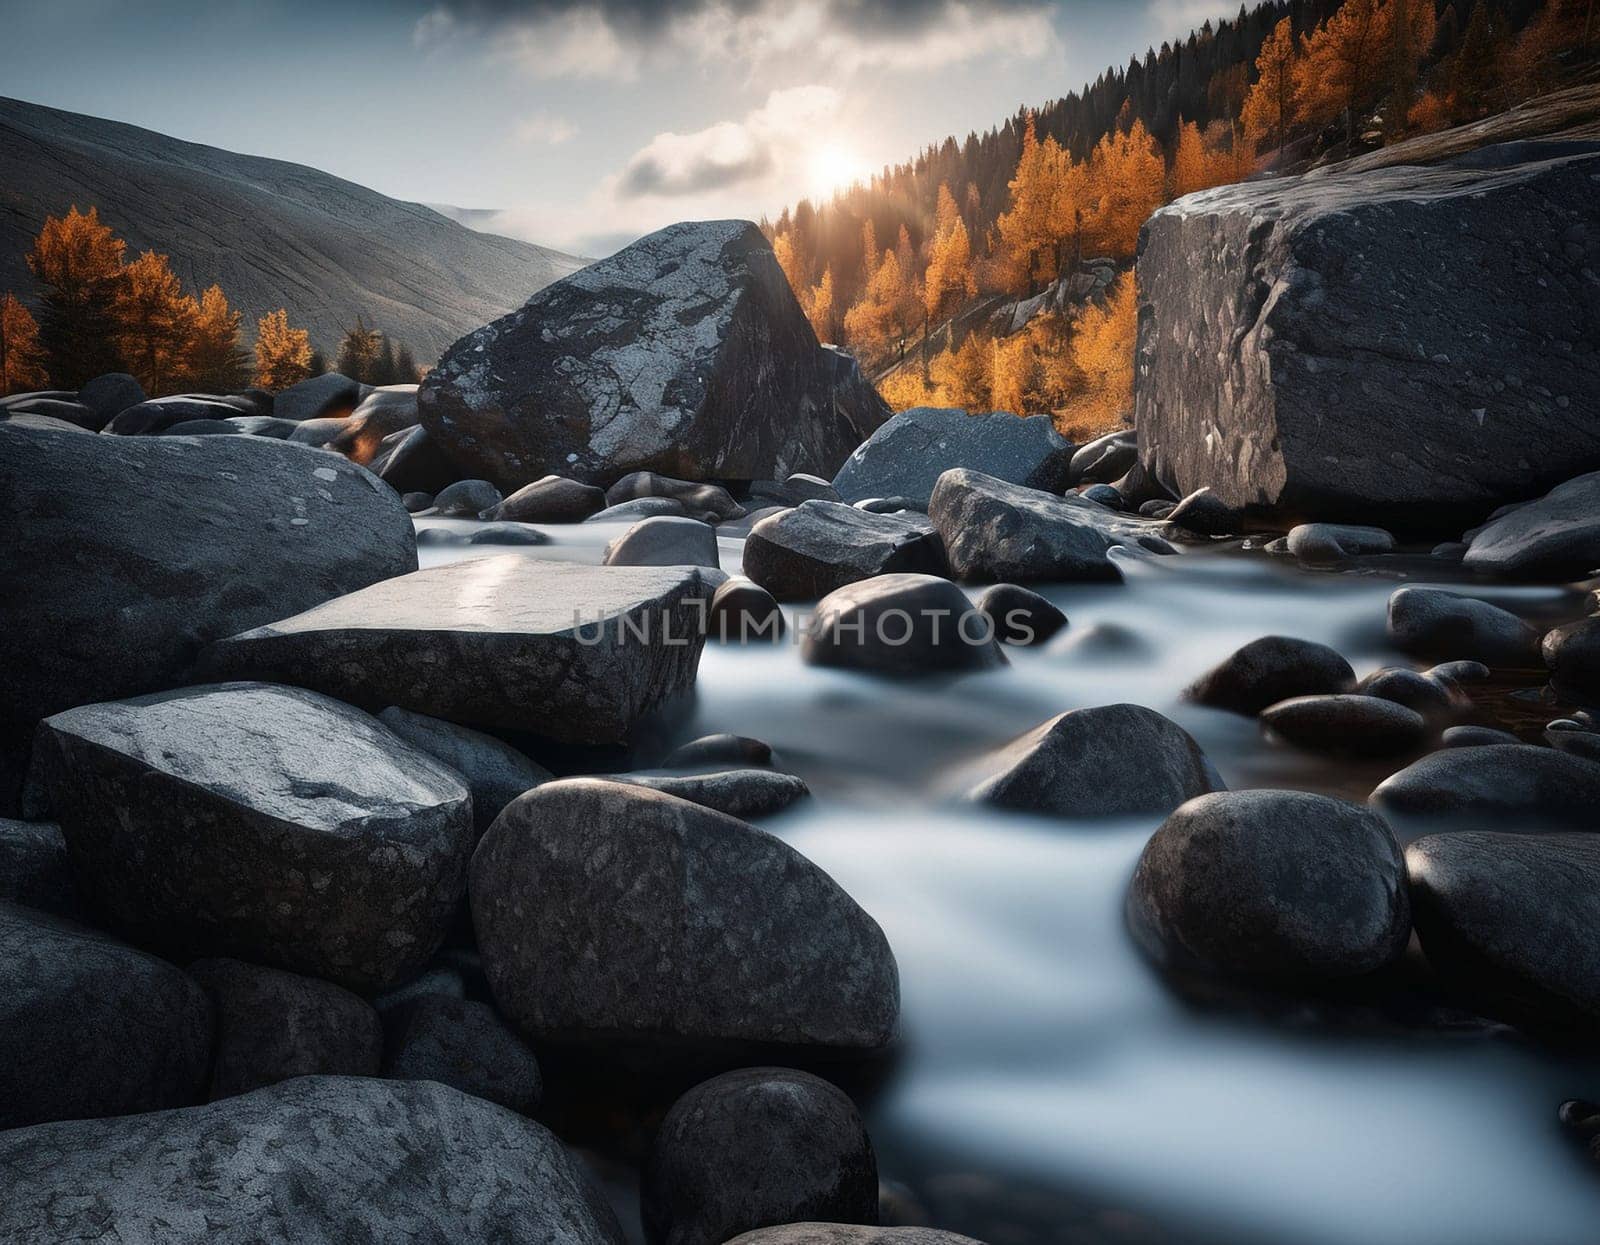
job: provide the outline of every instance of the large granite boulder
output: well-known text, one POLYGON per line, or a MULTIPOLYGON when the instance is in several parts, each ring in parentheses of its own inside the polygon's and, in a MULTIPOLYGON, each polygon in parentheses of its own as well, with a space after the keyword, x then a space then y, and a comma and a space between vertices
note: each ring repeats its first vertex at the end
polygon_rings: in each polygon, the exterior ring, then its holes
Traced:
POLYGON ((1539 499, 1506 508, 1469 536, 1463 564, 1471 570, 1524 579, 1582 579, 1600 568, 1600 472, 1592 472, 1564 482, 1539 499))
POLYGON ((0 422, 0 497, 5 497, 6 529, 0 556, 0 668, 5 670, 6 695, 0 698, 0 747, 17 747, 39 718, 68 707, 159 690, 184 681, 202 644, 417 568, 414 528, 398 497, 361 469, 337 457, 255 437, 127 438, 30 431, 0 422))
POLYGON ((320 418, 347 416, 358 406, 367 387, 337 372, 329 372, 297 382, 283 389, 275 395, 272 413, 275 417, 300 422, 320 418))
POLYGON ((1326 173, 1237 184, 1187 196, 1154 214, 1144 227, 1137 272, 1141 299, 1135 387, 1141 461, 1179 496, 1208 484, 1225 504, 1281 519, 1372 522, 1406 530, 1459 530, 1504 502, 1526 498, 1600 464, 1600 412, 1589 398, 1600 385, 1600 310, 1589 274, 1600 268, 1600 232, 1594 225, 1595 177, 1600 171, 1600 143, 1550 148, 1528 142, 1503 159, 1326 173))
POLYGON ((414 973, 441 942, 462 889, 473 836, 471 798, 461 777, 360 711, 310 692, 267 684, 223 684, 67 710, 41 723, 35 757, 88 904, 135 941, 188 957, 229 955, 326 978, 362 990, 382 988, 414 973))
POLYGON ((484 838, 472 860, 469 900, 485 970, 498 1007, 531 1037, 593 1045, 608 1042, 649 1051, 665 1046, 731 1053, 792 1046, 861 1052, 884 1048, 897 1032, 899 997, 896 963, 880 928, 829 876, 780 840, 742 821, 647 788, 587 778, 545 784, 510 804, 484 838))
POLYGON ((763 234, 750 222, 733 220, 674 224, 536 293, 523 307, 463 338, 448 350, 418 391, 421 421, 451 457, 510 491, 552 472, 604 485, 633 470, 648 469, 693 479, 780 479, 797 470, 831 476, 849 453, 888 417, 888 409, 848 356, 821 348, 763 234))
POLYGON ((562 741, 596 744, 621 741, 639 718, 693 684, 704 642, 703 614, 712 589, 691 567, 597 567, 504 555, 445 564, 390 581, 213 644, 206 654, 206 668, 216 677, 261 679, 298 684, 374 709, 392 705, 474 726, 520 730, 562 741))
POLYGON ((845 586, 878 575, 900 572, 938 575, 947 570, 941 538, 924 516, 913 514, 875 514, 836 502, 808 501, 798 507, 777 512, 755 525, 746 540, 743 555, 744 574, 780 601, 816 600, 845 586))
POLYGON ((8 1195, 0 1201, 0 1238, 10 1241, 110 1240, 178 1245, 254 1245, 264 1243, 540 1241, 553 1245, 622 1245, 620 1229, 575 1160, 546 1128, 512 1112, 438 1084, 342 1077, 305 1077, 205 1106, 112 1119, 63 1122, 0 1133, 0 1167, 8 1173, 8 1195))
POLYGON ((1058 434, 1049 416, 1022 418, 1008 413, 972 414, 960 409, 918 407, 896 414, 853 452, 834 477, 834 486, 843 500, 852 503, 870 498, 905 497, 925 509, 940 475, 949 468, 966 467, 1014 484, 1060 494, 1069 483, 1075 447, 1058 434))
POLYGON ((0 1130, 57 1119, 118 1115, 189 1104, 201 1098, 211 1050, 212 1012, 201 986, 174 965, 70 920, 0 901, 0 1130))

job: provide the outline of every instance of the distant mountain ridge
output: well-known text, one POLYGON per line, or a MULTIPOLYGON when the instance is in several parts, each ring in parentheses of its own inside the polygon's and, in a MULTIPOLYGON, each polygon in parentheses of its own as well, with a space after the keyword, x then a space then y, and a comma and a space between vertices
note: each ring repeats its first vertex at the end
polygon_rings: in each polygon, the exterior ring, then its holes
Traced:
POLYGON ((215 281, 245 315, 244 336, 250 341, 257 316, 283 305, 293 324, 309 328, 314 345, 330 352, 356 316, 411 346, 419 361, 429 363, 463 334, 521 305, 536 291, 585 265, 577 256, 474 230, 422 204, 401 201, 310 167, 191 143, 138 127, 0 97, 0 292, 11 290, 27 301, 36 290, 24 256, 45 217, 92 205, 129 247, 129 258, 147 247, 167 253, 178 276, 196 292, 215 281))

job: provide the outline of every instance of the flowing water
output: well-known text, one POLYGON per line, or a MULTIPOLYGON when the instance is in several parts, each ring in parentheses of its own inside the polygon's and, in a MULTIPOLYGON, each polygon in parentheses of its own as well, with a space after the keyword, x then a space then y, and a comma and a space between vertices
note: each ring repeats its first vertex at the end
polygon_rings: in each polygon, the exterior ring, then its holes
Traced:
MULTIPOLYGON (((1160 818, 1071 823, 955 806, 948 799, 981 754, 1067 709, 1126 701, 1157 708, 1192 732, 1232 787, 1288 786, 1361 799, 1393 768, 1322 760, 1262 739, 1254 721, 1182 703, 1180 689, 1242 643, 1271 632, 1322 641, 1341 650, 1359 673, 1403 661, 1384 640, 1384 603, 1398 581, 1421 583, 1426 562, 1393 560, 1382 573, 1311 574, 1232 548, 1125 562, 1127 584, 1046 588, 1072 623, 1049 647, 1009 652, 1009 668, 958 677, 896 682, 802 665, 794 645, 707 646, 689 719, 673 724, 674 743, 721 730, 766 739, 811 786, 816 799, 763 823, 832 874, 883 926, 901 967, 905 1053, 866 1111, 885 1179, 896 1183, 911 1214, 991 1242, 1190 1241, 1524 1245, 1600 1241, 1600 1176, 1556 1124, 1556 1106, 1567 1097, 1600 1097, 1600 1061, 1556 1054, 1484 1026, 1336 1031, 1291 1015, 1185 1004, 1140 959, 1122 925, 1123 892, 1139 852, 1160 818)), ((618 526, 547 527, 556 542, 527 555, 595 562, 618 526)), ((1581 613, 1570 593, 1553 589, 1499 590, 1480 593, 1532 616, 1581 613)), ((503 548, 426 547, 424 564, 503 548)), ((723 568, 737 571, 741 542, 722 541, 723 568)))

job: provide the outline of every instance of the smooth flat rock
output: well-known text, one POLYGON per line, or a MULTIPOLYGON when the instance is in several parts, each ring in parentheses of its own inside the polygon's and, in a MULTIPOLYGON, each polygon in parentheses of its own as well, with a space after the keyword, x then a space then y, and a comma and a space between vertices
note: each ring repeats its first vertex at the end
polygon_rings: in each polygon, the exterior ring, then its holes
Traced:
POLYGON ((1372 792, 1371 802, 1388 817, 1443 818, 1459 828, 1498 829, 1510 820, 1520 829, 1567 829, 1588 831, 1595 828, 1595 809, 1600 806, 1600 764, 1549 748, 1526 745, 1492 745, 1449 749, 1425 757, 1386 779, 1372 792))
POLYGON ((801 644, 801 659, 809 664, 897 676, 914 676, 987 670, 1008 664, 991 619, 972 604, 962 590, 948 580, 932 575, 884 574, 850 584, 827 595, 818 604, 801 644))
POLYGON ((1289 532, 1287 539, 1288 551, 1302 562, 1311 565, 1336 564, 1353 558, 1393 552, 1396 544, 1394 536, 1384 528, 1343 524, 1314 523, 1298 525, 1289 532))
POLYGON ((873 576, 899 572, 939 575, 947 569, 941 539, 933 527, 922 515, 874 515, 840 503, 809 501, 759 522, 746 539, 743 557, 744 573, 780 601, 817 600, 842 587, 873 576))
POLYGON ((773 815, 810 796, 807 784, 795 775, 767 768, 742 768, 692 774, 667 774, 633 773, 610 776, 608 780, 646 787, 734 817, 745 819, 773 815))
POLYGON ((640 520, 607 545, 602 560, 605 566, 666 566, 685 565, 720 568, 716 529, 704 522, 686 517, 659 516, 640 520))
POLYGON ((702 604, 711 591, 693 568, 594 567, 507 554, 431 567, 219 642, 207 652, 207 668, 226 677, 255 677, 299 684, 375 709, 391 704, 466 724, 522 730, 553 739, 583 743, 619 742, 640 717, 693 684, 703 643, 702 604))
POLYGON ((557 475, 548 475, 517 490, 502 500, 486 517, 490 519, 534 523, 575 523, 583 521, 606 507, 605 493, 597 487, 557 475))
POLYGON ((629 502, 650 499, 678 501, 687 515, 710 522, 720 522, 739 518, 745 510, 726 489, 716 484, 677 478, 654 471, 633 471, 611 485, 605 493, 608 506, 615 507, 629 502))
POLYGON ((1184 692, 1186 700, 1251 716, 1277 702, 1299 696, 1344 693, 1355 685, 1355 673, 1346 658, 1326 645, 1297 638, 1272 635, 1249 642, 1190 685, 1184 692))
POLYGON ((1401 755, 1421 749, 1428 735, 1428 724, 1422 714, 1394 701, 1371 695, 1345 694, 1302 696, 1278 702, 1263 710, 1259 718, 1263 726, 1285 741, 1306 750, 1347 756, 1378 757, 1401 755))
POLYGON ((1472 533, 1462 563, 1472 570, 1520 579, 1570 580, 1586 577, 1600 566, 1600 472, 1591 472, 1560 483, 1541 498, 1511 508, 1472 533))
POLYGON ((1387 628, 1390 639, 1403 651, 1434 660, 1468 659, 1499 667, 1531 667, 1539 665, 1539 635, 1528 623, 1508 611, 1484 601, 1441 590, 1419 587, 1401 587, 1391 595, 1388 605, 1387 628))

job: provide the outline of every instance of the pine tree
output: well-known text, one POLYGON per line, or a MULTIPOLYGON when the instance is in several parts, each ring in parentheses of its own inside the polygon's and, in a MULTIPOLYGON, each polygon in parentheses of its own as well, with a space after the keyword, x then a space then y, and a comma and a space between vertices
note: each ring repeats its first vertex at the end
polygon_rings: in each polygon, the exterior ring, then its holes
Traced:
POLYGON ((185 294, 165 255, 148 249, 125 268, 115 305, 116 340, 120 354, 147 394, 153 397, 175 393, 184 388, 199 312, 197 301, 185 294))
POLYGON ((276 392, 314 374, 311 370, 313 356, 307 330, 290 328, 286 310, 280 308, 261 317, 258 323, 255 350, 257 386, 276 392))
POLYGON ((417 383, 420 379, 420 371, 408 346, 402 343, 398 347, 396 355, 396 368, 398 383, 411 384, 417 383))
POLYGON ((378 353, 379 337, 377 332, 365 326, 362 316, 358 315, 355 324, 344 333, 339 346, 335 370, 346 377, 367 384, 378 353))
POLYGON ((25 306, 12 294, 8 292, 0 299, 0 396, 48 388, 49 381, 38 324, 25 306))
POLYGON ((1348 138, 1353 140, 1361 110, 1374 100, 1380 80, 1387 7, 1378 0, 1345 0, 1344 4, 1308 36, 1304 37, 1295 76, 1297 116, 1316 125, 1326 124, 1343 116, 1348 138))
POLYGON ((1143 122, 1135 120, 1127 133, 1114 132, 1101 139, 1090 157, 1089 182, 1100 198, 1090 228, 1098 246, 1114 257, 1130 257, 1136 249, 1139 232, 1145 220, 1164 200, 1166 164, 1143 122))
POLYGON ((819 341, 832 343, 838 337, 836 320, 837 311, 833 273, 830 265, 824 271, 822 279, 810 292, 806 305, 807 316, 819 341))
POLYGON ((393 344, 385 333, 380 335, 378 352, 372 365, 368 383, 378 386, 397 384, 397 368, 393 344))
POLYGON ((47 217, 25 260, 42 287, 39 329, 48 369, 56 384, 69 389, 81 388, 90 378, 124 367, 116 339, 116 303, 124 277, 124 243, 99 221, 96 207, 80 214, 75 204, 65 218, 47 217))
POLYGON ((1295 122, 1295 74, 1298 52, 1292 18, 1285 17, 1277 24, 1256 60, 1257 79, 1245 99, 1240 116, 1247 136, 1258 148, 1263 139, 1271 139, 1281 159, 1288 127, 1295 122))
POLYGON ((935 234, 932 240, 924 284, 924 303, 928 322, 941 320, 977 294, 977 284, 972 270, 970 241, 966 227, 947 184, 942 184, 939 191, 935 234))
POLYGON ((228 393, 244 388, 250 380, 250 361, 239 340, 241 313, 231 308, 221 288, 213 283, 200 298, 188 368, 190 383, 200 392, 228 393))

